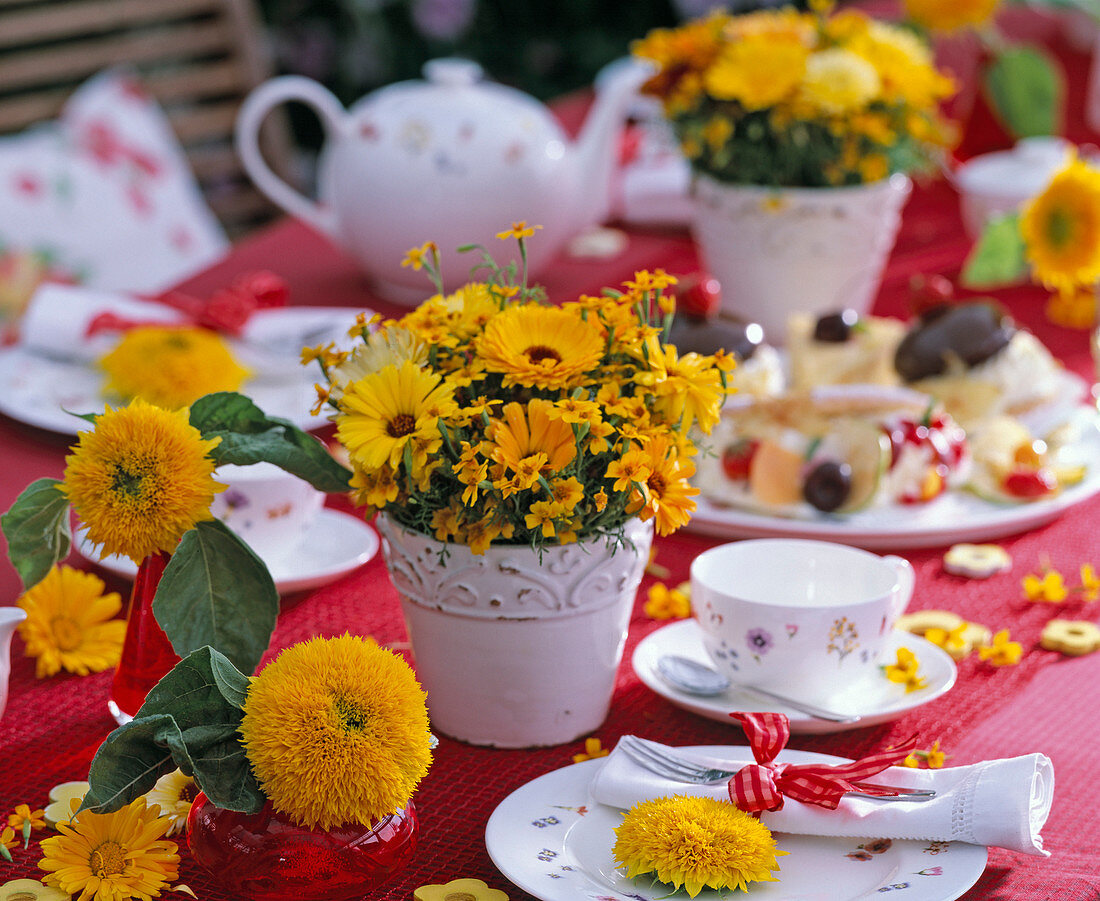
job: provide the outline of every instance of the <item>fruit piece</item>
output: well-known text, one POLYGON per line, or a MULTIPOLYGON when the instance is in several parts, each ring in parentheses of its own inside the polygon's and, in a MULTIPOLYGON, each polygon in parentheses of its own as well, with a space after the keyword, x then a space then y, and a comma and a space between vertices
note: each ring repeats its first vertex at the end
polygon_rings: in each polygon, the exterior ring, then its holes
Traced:
POLYGON ((847 463, 828 460, 815 466, 809 473, 803 486, 803 498, 817 509, 826 512, 832 512, 841 507, 850 497, 852 485, 852 467, 847 463))
POLYGON ((859 321, 858 313, 852 309, 845 309, 839 312, 822 316, 816 322, 813 334, 814 340, 827 343, 844 343, 849 339, 852 330, 859 321))
POLYGON ((748 478, 752 459, 760 443, 757 439, 742 438, 725 449, 721 458, 721 464, 726 477, 733 481, 740 481, 748 478))
POLYGON ((1043 497, 1052 493, 1057 490, 1057 482, 1052 472, 1045 467, 1036 469, 1024 467, 1014 467, 1003 480, 1004 492, 1012 497, 1028 499, 1043 497))
MULTIPOLYGON (((954 287, 950 280, 940 274, 925 275, 919 274, 912 277, 909 284, 910 295, 909 302, 912 313, 916 316, 924 318, 925 314, 935 310, 946 312, 947 305, 954 299, 954 287)), ((935 318, 934 314, 929 318, 935 318)))
POLYGON ((701 274, 681 277, 675 292, 678 312, 688 317, 706 319, 717 313, 720 305, 721 288, 719 282, 712 277, 701 274))
POLYGON ((1047 447, 1045 442, 1039 439, 1023 443, 1016 448, 1013 455, 1013 462, 1023 468, 1037 469, 1043 466, 1046 457, 1047 447))
POLYGON ((832 445, 840 450, 839 456, 847 462, 851 469, 851 492, 846 500, 836 512, 850 512, 862 509, 871 504, 877 493, 883 476, 891 462, 891 443, 887 435, 874 422, 858 419, 839 419, 834 422, 831 438, 832 445))
POLYGON ((798 503, 801 499, 803 457, 773 441, 761 440, 752 459, 749 474, 749 485, 752 495, 761 503, 771 505, 785 505, 798 503))

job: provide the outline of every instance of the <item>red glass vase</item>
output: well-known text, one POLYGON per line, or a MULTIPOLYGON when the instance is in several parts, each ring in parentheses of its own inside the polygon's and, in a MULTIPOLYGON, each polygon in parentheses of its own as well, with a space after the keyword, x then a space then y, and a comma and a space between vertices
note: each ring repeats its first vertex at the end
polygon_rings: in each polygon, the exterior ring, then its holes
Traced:
POLYGON ((149 691, 180 659, 153 614, 152 602, 170 555, 162 552, 146 557, 139 566, 132 591, 123 648, 119 664, 115 672, 108 706, 112 715, 121 725, 133 718, 149 691))
POLYGON ((258 814, 244 814, 218 808, 200 793, 192 805, 188 820, 188 842, 193 859, 217 877, 220 889, 233 897, 258 901, 345 901, 365 898, 406 865, 417 844, 418 822, 411 800, 405 808, 365 826, 348 824, 329 830, 312 830, 296 824, 274 810, 269 801, 258 814))

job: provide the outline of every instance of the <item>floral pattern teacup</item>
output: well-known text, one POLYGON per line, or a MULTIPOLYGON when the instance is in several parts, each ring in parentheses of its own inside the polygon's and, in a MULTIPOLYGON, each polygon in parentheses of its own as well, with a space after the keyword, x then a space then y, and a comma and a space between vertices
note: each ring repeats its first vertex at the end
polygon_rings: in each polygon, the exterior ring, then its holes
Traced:
POLYGON ((736 684, 753 685, 801 700, 822 702, 872 676, 880 665, 891 629, 908 603, 914 587, 914 572, 907 560, 893 556, 884 557, 835 543, 793 539, 764 539, 721 545, 700 554, 691 565, 692 606, 703 635, 704 646, 718 668, 736 684))

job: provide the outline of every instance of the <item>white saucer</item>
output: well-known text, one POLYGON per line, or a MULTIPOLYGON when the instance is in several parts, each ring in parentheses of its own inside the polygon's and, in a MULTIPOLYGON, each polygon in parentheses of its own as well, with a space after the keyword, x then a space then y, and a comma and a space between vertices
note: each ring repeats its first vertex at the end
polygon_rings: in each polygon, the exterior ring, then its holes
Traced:
MULTIPOLYGON (((372 559, 379 549, 380 541, 374 529, 357 517, 344 512, 323 508, 303 542, 292 555, 265 561, 279 592, 283 594, 319 587, 347 574, 372 559)), ((113 555, 100 560, 96 547, 88 541, 83 529, 77 529, 73 542, 75 550, 87 560, 116 575, 131 579, 135 576, 137 568, 129 558, 113 555)))
POLYGON ((728 713, 739 710, 773 710, 788 714, 791 732, 797 734, 819 734, 848 730, 887 722, 946 693, 954 685, 957 675, 955 663, 945 651, 921 637, 896 630, 891 637, 887 652, 892 659, 897 647, 904 645, 914 651, 920 662, 920 672, 929 682, 924 688, 907 693, 903 686, 890 682, 883 676, 838 693, 822 706, 841 713, 858 714, 861 718, 857 723, 836 723, 815 719, 799 712, 774 705, 734 686, 717 695, 703 697, 689 694, 671 686, 658 674, 657 661, 662 656, 673 653, 713 667, 703 645, 701 631, 695 619, 688 619, 660 628, 639 642, 632 657, 633 670, 650 689, 678 706, 705 717, 736 726, 728 713))
MULTIPOLYGON (((493 862, 506 878, 541 901, 654 901, 670 897, 668 885, 652 884, 648 878, 626 879, 613 863, 614 828, 621 820, 621 810, 594 802, 589 792, 589 782, 606 760, 596 759, 561 768, 525 784, 506 797, 491 814, 486 827, 486 848, 493 862)), ((899 891, 903 901, 954 901, 976 882, 986 866, 987 849, 973 844, 896 840, 878 854, 860 853, 862 839, 776 834, 777 844, 790 855, 779 858, 780 869, 776 883, 751 883, 746 893, 702 890, 696 901, 740 898, 780 901, 869 901, 885 892, 899 891)), ((836 762, 837 758, 806 752, 783 750, 780 759, 792 762, 836 762)), ((718 754, 723 749, 709 747, 698 749, 718 754)))

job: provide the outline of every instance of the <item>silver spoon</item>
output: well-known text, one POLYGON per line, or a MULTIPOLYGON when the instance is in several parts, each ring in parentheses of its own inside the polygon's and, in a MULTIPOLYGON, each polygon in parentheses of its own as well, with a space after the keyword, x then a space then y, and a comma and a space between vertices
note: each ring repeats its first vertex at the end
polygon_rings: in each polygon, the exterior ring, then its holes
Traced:
MULTIPOLYGON (((712 668, 692 659, 674 655, 663 655, 657 661, 658 674, 670 685, 686 693, 699 696, 710 696, 720 694, 732 686, 727 677, 712 668)), ((737 684, 737 690, 757 695, 815 718, 836 723, 856 723, 862 719, 859 715, 842 714, 789 698, 754 686, 737 684)))

